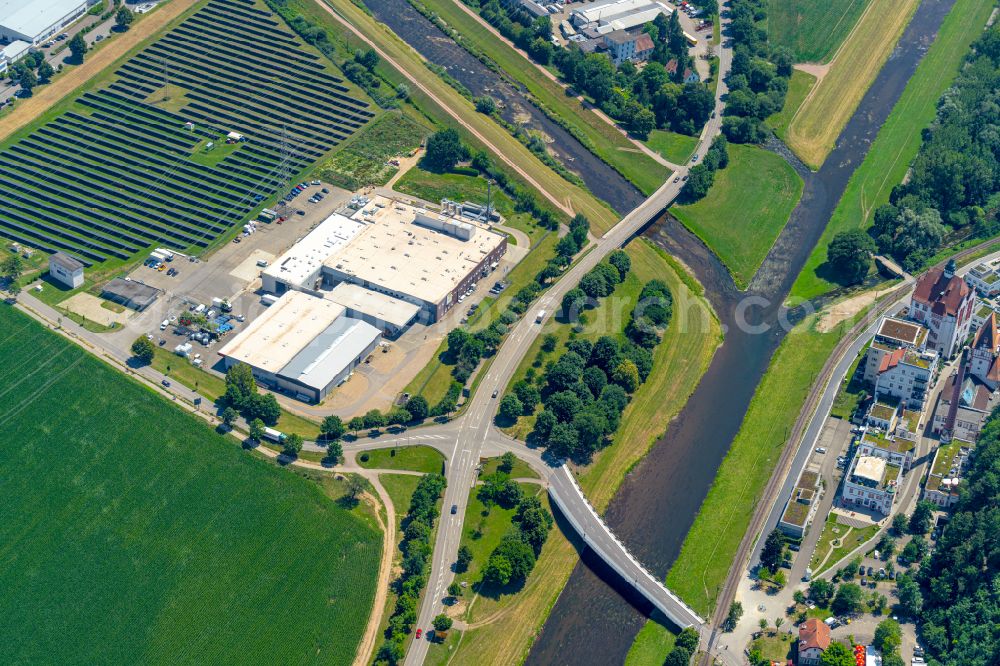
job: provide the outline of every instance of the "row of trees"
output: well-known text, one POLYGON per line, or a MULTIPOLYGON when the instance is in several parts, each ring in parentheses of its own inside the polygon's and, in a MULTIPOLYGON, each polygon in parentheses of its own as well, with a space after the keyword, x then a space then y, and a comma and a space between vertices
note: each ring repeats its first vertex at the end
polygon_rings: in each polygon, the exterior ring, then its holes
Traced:
MULTIPOLYGON (((653 280, 646 285, 626 327, 630 339, 620 342, 616 337, 605 335, 594 342, 571 335, 560 358, 548 365, 543 373, 535 374, 533 367, 524 379, 514 383, 510 394, 501 401, 499 419, 510 422, 520 416, 532 416, 541 402, 530 437, 558 456, 586 460, 607 443, 608 439, 619 427, 622 413, 632 394, 648 376, 653 362, 651 349, 660 341, 659 331, 668 324, 672 311, 672 299, 669 289, 663 282, 653 280)), ((562 303, 562 316, 567 319, 582 317, 582 310, 597 304, 597 299, 582 288, 585 282, 590 292, 607 296, 622 279, 621 269, 628 270, 628 264, 612 254, 617 266, 608 261, 591 270, 594 280, 581 280, 581 287, 568 292, 562 303)), ((555 338, 543 340, 543 353, 555 351, 555 338)), ((541 356, 535 365, 541 365, 541 356)))
POLYGON ((724 112, 723 131, 728 139, 735 143, 760 143, 768 136, 762 120, 782 109, 793 64, 793 55, 785 47, 772 47, 767 40, 766 24, 768 7, 768 0, 731 0, 729 5, 730 17, 730 33, 734 43, 732 64, 727 80, 729 91, 724 112))
POLYGON ((683 203, 691 203, 699 200, 706 196, 714 183, 715 174, 718 169, 724 169, 729 165, 728 142, 725 136, 720 134, 714 138, 701 163, 694 165, 689 171, 688 178, 681 193, 683 203))
POLYGON ((402 572, 393 584, 397 596, 397 601, 385 632, 385 639, 376 655, 375 664, 394 665, 401 662, 405 654, 403 645, 417 618, 420 594, 427 582, 429 560, 432 554, 431 539, 435 522, 440 514, 436 503, 446 487, 446 479, 441 474, 427 474, 420 479, 412 496, 408 512, 401 524, 404 536, 400 546, 403 556, 401 566, 402 572))
MULTIPOLYGON (((1000 652, 1000 597, 1000 444, 1000 418, 995 411, 980 435, 959 500, 931 556, 921 568, 911 587, 911 601, 904 610, 907 615, 916 618, 923 642, 930 654, 940 663, 980 666, 993 663, 1000 652)), ((1000 33, 991 28, 986 46, 1000 56, 1000 33)))
POLYGON ((260 393, 249 365, 241 363, 228 369, 225 377, 226 390, 221 402, 223 408, 230 407, 244 417, 248 423, 255 419, 259 419, 268 426, 276 425, 281 414, 281 409, 273 393, 260 393))

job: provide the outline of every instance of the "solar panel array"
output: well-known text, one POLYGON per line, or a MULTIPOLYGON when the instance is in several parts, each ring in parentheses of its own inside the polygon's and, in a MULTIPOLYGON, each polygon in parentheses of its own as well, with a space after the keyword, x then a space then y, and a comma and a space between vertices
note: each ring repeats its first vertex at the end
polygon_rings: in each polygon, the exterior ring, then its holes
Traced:
POLYGON ((277 194, 283 178, 300 172, 364 125, 373 115, 366 103, 352 97, 350 89, 326 70, 317 55, 301 49, 301 42, 280 20, 248 0, 214 0, 123 65, 110 87, 80 96, 75 107, 0 153, 0 235, 51 252, 61 249, 89 265, 112 258, 125 259, 154 244, 181 250, 205 248, 222 233, 245 220, 260 199, 277 194), (234 131, 245 136, 245 143, 212 167, 190 159, 197 146, 234 131), (176 112, 146 102, 161 90, 183 91, 185 106, 176 112))

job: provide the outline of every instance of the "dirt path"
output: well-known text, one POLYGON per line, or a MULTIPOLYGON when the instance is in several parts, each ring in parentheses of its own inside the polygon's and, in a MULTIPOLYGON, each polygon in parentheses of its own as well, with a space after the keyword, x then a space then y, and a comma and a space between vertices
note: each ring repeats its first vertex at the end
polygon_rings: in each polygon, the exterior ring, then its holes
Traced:
POLYGON ((125 34, 116 35, 107 45, 88 55, 82 65, 73 68, 50 84, 39 88, 32 97, 19 101, 12 112, 0 120, 0 142, 15 132, 39 117, 52 106, 110 66, 136 46, 155 34, 201 0, 171 0, 138 22, 125 34))
POLYGON ((561 200, 549 192, 518 164, 497 147, 466 120, 462 113, 451 105, 446 103, 406 69, 392 58, 365 34, 342 16, 323 0, 317 0, 316 4, 378 54, 385 61, 401 73, 411 84, 415 86, 434 103, 486 146, 498 157, 555 206, 572 217, 575 213, 569 202, 561 200))
POLYGON ((815 85, 822 81, 832 66, 832 61, 826 64, 812 63, 803 63, 794 65, 794 69, 804 72, 813 76, 818 80, 815 85))
POLYGON ((378 630, 388 593, 395 540, 395 510, 391 499, 379 480, 378 473, 362 472, 362 474, 373 486, 386 510, 385 523, 377 509, 375 513, 384 534, 382 557, 380 563, 376 592, 368 622, 352 666, 363 666, 370 662, 378 637, 378 630))

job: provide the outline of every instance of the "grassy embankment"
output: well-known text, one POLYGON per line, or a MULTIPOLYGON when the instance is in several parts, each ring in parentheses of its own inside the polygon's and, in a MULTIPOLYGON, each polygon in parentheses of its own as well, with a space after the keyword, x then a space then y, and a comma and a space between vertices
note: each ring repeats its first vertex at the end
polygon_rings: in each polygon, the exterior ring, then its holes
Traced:
MULTIPOLYGON (((643 457, 670 421, 681 409, 705 370, 721 338, 719 325, 702 294, 700 285, 669 257, 644 240, 636 240, 627 247, 632 259, 634 273, 643 280, 656 277, 668 283, 674 296, 674 317, 654 355, 654 367, 647 382, 639 388, 625 412, 613 444, 597 455, 595 461, 577 477, 587 496, 599 511, 604 510, 630 468, 643 457)), ((552 534, 525 589, 513 597, 503 615, 467 631, 451 663, 506 664, 520 662, 527 653, 535 636, 542 626, 578 559, 576 549, 557 528, 552 534)))
POLYGON ((510 45, 495 32, 464 10, 459 0, 420 0, 426 7, 434 12, 450 26, 461 33, 463 43, 475 53, 484 53, 496 64, 502 75, 514 79, 526 89, 548 115, 553 116, 590 150, 649 196, 671 175, 669 170, 642 152, 616 128, 604 121, 575 98, 568 97, 563 86, 548 77, 522 53, 510 45))
MULTIPOLYGON (((583 189, 570 183, 544 164, 503 128, 484 115, 476 113, 472 104, 427 67, 419 54, 397 36, 386 26, 377 22, 372 16, 349 0, 330 0, 326 3, 338 15, 343 18, 368 39, 377 45, 378 50, 416 81, 427 93, 421 92, 419 99, 435 107, 434 113, 449 125, 458 125, 457 115, 466 124, 457 128, 468 137, 473 137, 473 131, 496 148, 496 158, 502 162, 509 160, 523 172, 523 176, 564 206, 568 205, 576 212, 582 213, 590 219, 596 233, 602 233, 618 222, 618 216, 611 208, 583 189)), ((472 142, 479 145, 478 139, 472 142)))
POLYGON ((826 249, 835 233, 870 226, 874 210, 887 201, 892 188, 903 179, 921 144, 921 131, 934 120, 939 98, 951 84, 972 43, 980 34, 993 8, 991 0, 958 0, 945 19, 936 39, 924 57, 874 141, 863 162, 854 173, 820 240, 792 288, 790 299, 810 299, 828 292, 837 287, 825 265, 826 249))
POLYGON ((372 469, 389 469, 414 471, 424 473, 442 473, 445 457, 435 449, 428 446, 419 445, 369 450, 357 455, 358 464, 363 468, 372 469))
POLYGON ((690 158, 698 141, 697 137, 692 137, 665 130, 652 130, 646 142, 647 146, 661 155, 672 163, 680 165, 686 163, 690 158))
POLYGON ((801 70, 794 70, 789 80, 788 89, 783 107, 780 111, 767 118, 765 124, 773 130, 777 136, 783 140, 787 140, 787 130, 790 122, 817 81, 816 77, 801 70))
POLYGON ((769 0, 767 30, 769 42, 773 45, 786 47, 791 51, 796 62, 828 62, 845 38, 853 28, 871 0, 769 0))
POLYGON ((370 612, 381 547, 375 516, 366 505, 341 505, 342 485, 328 476, 317 484, 244 452, 222 435, 15 310, 0 307, 0 357, 10 380, 0 394, 0 418, 8 438, 0 456, 6 471, 0 497, 9 518, 0 530, 10 555, 0 576, 5 593, 0 601, 6 620, 0 634, 0 658, 6 663, 49 661, 126 662, 175 660, 179 654, 195 662, 241 661, 349 663, 370 612))
POLYGON ((714 184, 707 196, 694 204, 672 206, 670 211, 720 257, 730 271, 739 287, 745 289, 784 227, 802 192, 803 181, 783 158, 756 146, 729 145, 730 162, 728 167, 717 171, 714 184))
POLYGON ((781 344, 751 402, 742 425, 724 461, 674 564, 667 577, 667 586, 706 618, 710 615, 761 493, 772 474, 796 419, 816 377, 840 338, 854 323, 850 318, 826 333, 816 329, 817 315, 813 315, 795 327, 781 344))
POLYGON ((786 138, 790 148, 810 167, 818 169, 834 146, 837 138, 891 53, 919 3, 919 0, 871 0, 870 5, 843 42, 830 64, 829 70, 804 101, 788 126, 786 138))

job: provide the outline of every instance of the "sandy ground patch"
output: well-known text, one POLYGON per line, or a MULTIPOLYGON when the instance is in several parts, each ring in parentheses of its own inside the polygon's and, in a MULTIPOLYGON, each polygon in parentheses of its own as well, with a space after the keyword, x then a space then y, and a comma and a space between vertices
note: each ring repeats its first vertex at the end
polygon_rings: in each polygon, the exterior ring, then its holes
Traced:
POLYGON ((38 88, 32 97, 18 101, 16 108, 0 121, 0 141, 40 116, 50 107, 113 64, 118 59, 196 4, 199 0, 171 0, 135 24, 128 32, 116 36, 102 48, 87 55, 83 64, 74 68, 64 76, 56 79, 53 83, 38 88))
POLYGON ((832 305, 830 309, 822 315, 817 324, 817 328, 821 333, 829 332, 838 324, 856 315, 874 302, 883 295, 899 287, 894 283, 891 287, 863 292, 832 305))
POLYGON ((817 63, 801 63, 794 65, 794 69, 804 72, 813 76, 816 78, 818 83, 824 78, 829 71, 832 63, 821 64, 817 63))
POLYGON ((418 149, 413 156, 398 158, 399 166, 397 171, 384 186, 387 189, 392 190, 396 182, 407 172, 417 164, 423 155, 423 149, 418 149))
POLYGON ((124 324, 129 320, 129 311, 121 312, 115 312, 102 306, 103 300, 88 293, 82 292, 74 295, 60 305, 67 310, 84 317, 89 320, 110 327, 113 323, 124 324))
POLYGON ((262 268, 257 265, 257 261, 262 260, 272 263, 276 255, 261 249, 254 249, 247 258, 246 258, 231 271, 230 275, 239 279, 250 282, 258 278, 262 268))

